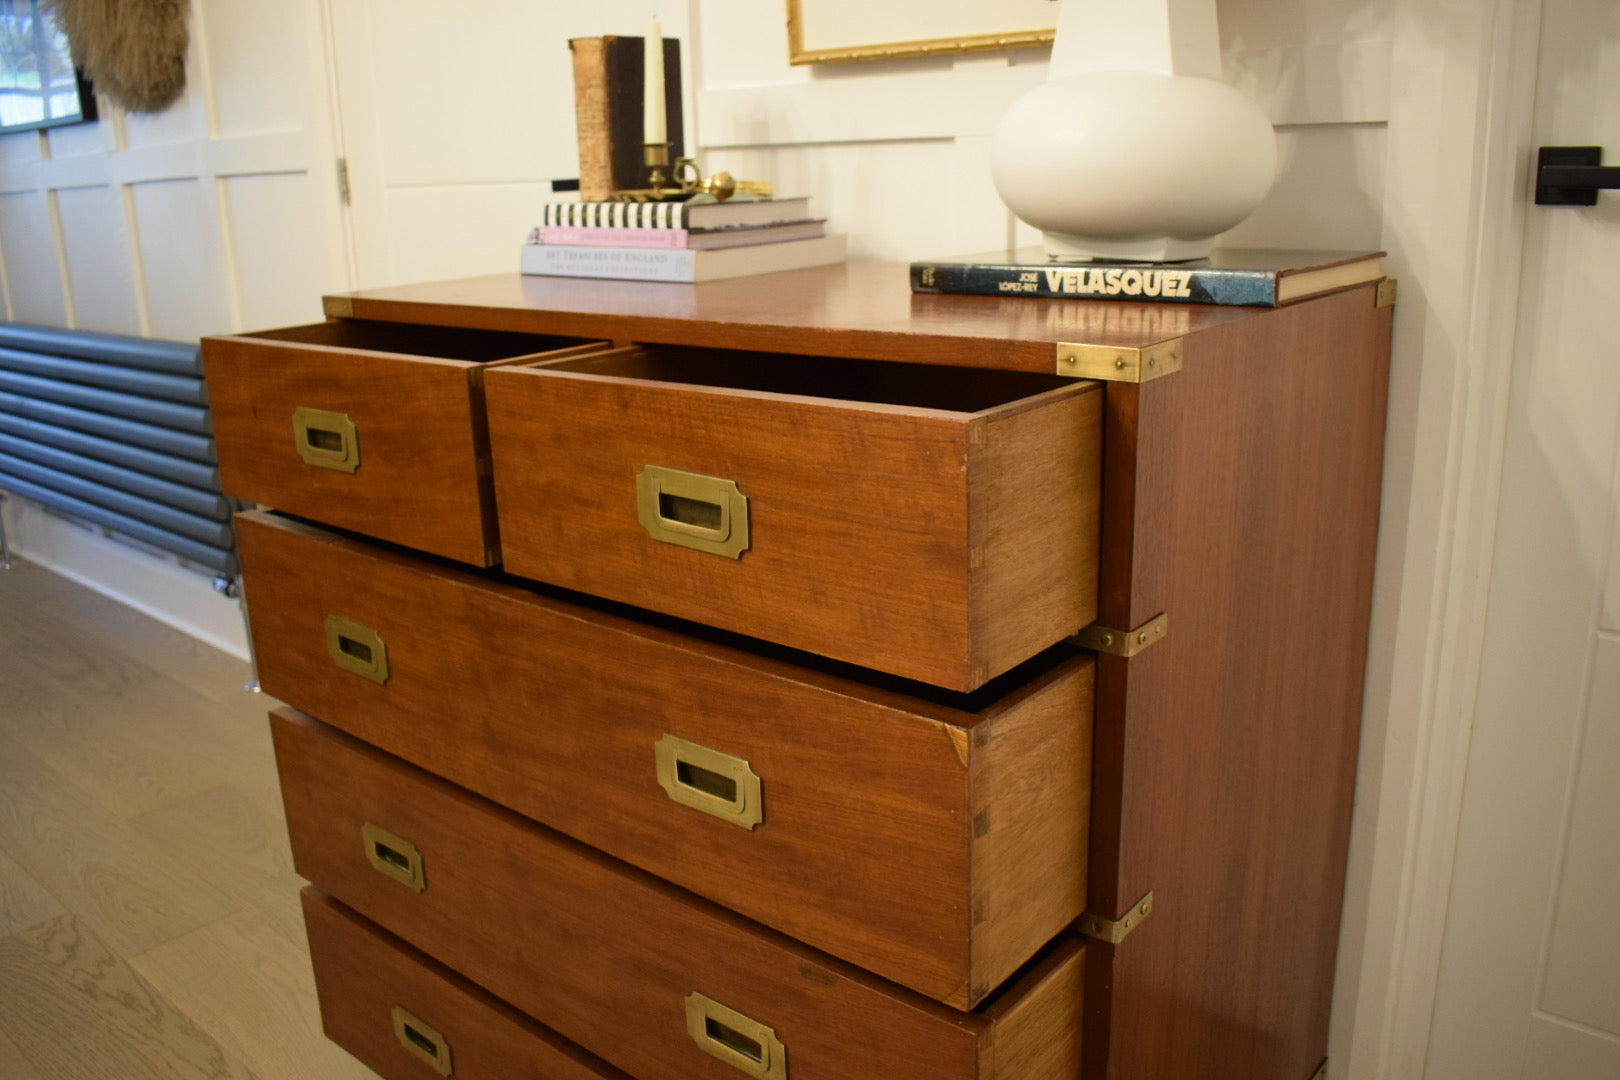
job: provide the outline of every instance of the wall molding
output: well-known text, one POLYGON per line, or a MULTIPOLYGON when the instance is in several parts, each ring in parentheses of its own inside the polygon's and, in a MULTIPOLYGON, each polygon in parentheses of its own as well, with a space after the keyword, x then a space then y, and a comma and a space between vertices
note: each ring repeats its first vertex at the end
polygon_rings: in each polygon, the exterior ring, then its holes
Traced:
POLYGON ((1392 273, 1404 279, 1396 316, 1389 442, 1360 778, 1329 1053, 1334 1080, 1412 1080, 1423 1075, 1428 1052, 1473 725, 1498 504, 1519 292, 1540 3, 1497 0, 1476 7, 1442 0, 1396 0, 1392 88, 1384 235, 1392 273))

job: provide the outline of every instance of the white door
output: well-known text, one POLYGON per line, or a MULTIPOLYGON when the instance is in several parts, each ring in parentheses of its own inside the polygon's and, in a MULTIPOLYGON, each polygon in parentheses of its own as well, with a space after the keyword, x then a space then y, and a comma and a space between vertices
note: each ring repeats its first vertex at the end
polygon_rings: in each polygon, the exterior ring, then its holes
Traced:
MULTIPOLYGON (((1530 207, 1527 217, 1524 272, 1482 671, 1425 1080, 1620 1080, 1620 531, 1616 524, 1620 477, 1620 191, 1610 191, 1592 208, 1530 207)), ((1602 145, 1609 163, 1620 165, 1620 5, 1613 0, 1544 0, 1534 129, 1536 145, 1602 145)))
POLYGON ((517 270, 521 245, 551 193, 550 181, 579 176, 569 38, 607 34, 642 35, 655 12, 669 36, 681 37, 687 88, 694 72, 686 0, 484 0, 459 6, 419 0, 330 0, 339 117, 350 193, 350 221, 357 286, 363 288, 517 270))

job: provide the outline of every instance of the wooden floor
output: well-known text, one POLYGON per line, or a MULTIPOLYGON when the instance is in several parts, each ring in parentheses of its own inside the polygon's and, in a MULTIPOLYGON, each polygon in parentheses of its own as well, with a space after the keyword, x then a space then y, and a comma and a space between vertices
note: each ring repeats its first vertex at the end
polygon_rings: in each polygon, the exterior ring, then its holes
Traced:
POLYGON ((245 692, 247 665, 27 562, 0 573, 0 1076, 8 1080, 132 1080, 218 1077, 302 1080, 347 1080, 374 1076, 322 1036, 314 993, 264 714, 273 702, 245 692))

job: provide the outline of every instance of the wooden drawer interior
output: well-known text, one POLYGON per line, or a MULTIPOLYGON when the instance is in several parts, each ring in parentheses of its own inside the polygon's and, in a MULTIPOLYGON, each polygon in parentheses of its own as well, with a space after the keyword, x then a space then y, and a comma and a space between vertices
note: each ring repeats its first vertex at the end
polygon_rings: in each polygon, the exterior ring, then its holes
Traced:
POLYGON ((489 365, 585 352, 602 345, 574 338, 356 320, 336 321, 204 340, 204 353, 222 486, 231 496, 370 534, 473 565, 491 565, 500 560, 481 379, 489 365))
POLYGON ((1101 384, 1030 373, 708 349, 640 346, 493 370, 486 385, 506 566, 514 573, 954 690, 972 690, 1095 619, 1100 502, 1101 384))

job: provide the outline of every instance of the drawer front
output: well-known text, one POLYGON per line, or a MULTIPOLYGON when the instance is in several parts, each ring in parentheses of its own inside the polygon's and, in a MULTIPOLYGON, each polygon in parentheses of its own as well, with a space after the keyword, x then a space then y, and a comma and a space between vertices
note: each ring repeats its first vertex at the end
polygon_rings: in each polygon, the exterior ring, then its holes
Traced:
POLYGON ((892 986, 554 834, 286 708, 271 715, 296 870, 318 887, 586 1049, 643 1080, 716 1080, 744 1075, 805 1080, 906 1080, 1070 1080, 1077 1075, 1082 946, 1071 939, 999 998, 992 1013, 962 1013, 892 986), (1029 1042, 1062 1030, 1058 1049, 1029 1042), (1003 1070, 1005 1062, 1019 1062, 1020 1075, 1003 1070))
POLYGON ((471 1080, 631 1080, 625 1074, 579 1049, 317 890, 306 887, 302 897, 311 955, 324 1028, 327 1036, 387 1080, 422 1080, 435 1074, 471 1080))
POLYGON ((482 372, 489 363, 538 354, 561 355, 578 340, 357 321, 340 321, 250 335, 205 339, 203 349, 222 485, 227 494, 474 564, 491 566, 499 557, 481 387, 482 372))
POLYGON ((266 692, 419 766, 790 935, 934 998, 964 1008, 978 1003, 1083 911, 1086 889, 1093 661, 1070 655, 1003 698, 971 713, 832 677, 581 608, 269 515, 250 512, 237 520, 258 668, 266 692), (332 651, 330 618, 341 618, 352 644, 332 651))
POLYGON ((506 564, 512 572, 947 688, 968 691, 1076 631, 1095 617, 1101 396, 1094 384, 991 371, 909 371, 903 385, 887 363, 643 349, 606 352, 602 360, 516 366, 490 372, 487 397, 506 564), (902 404, 832 399, 850 385, 902 404), (789 392, 707 385, 705 379, 787 387, 789 392))

